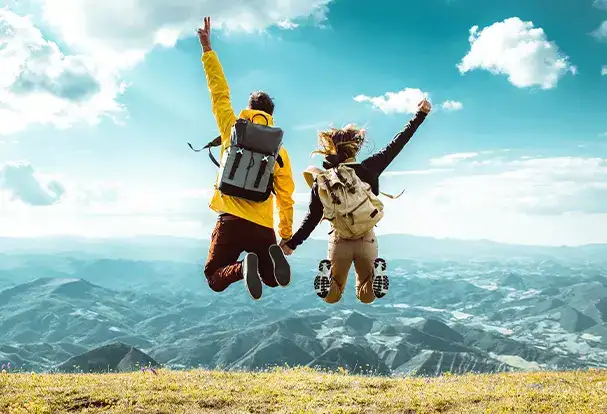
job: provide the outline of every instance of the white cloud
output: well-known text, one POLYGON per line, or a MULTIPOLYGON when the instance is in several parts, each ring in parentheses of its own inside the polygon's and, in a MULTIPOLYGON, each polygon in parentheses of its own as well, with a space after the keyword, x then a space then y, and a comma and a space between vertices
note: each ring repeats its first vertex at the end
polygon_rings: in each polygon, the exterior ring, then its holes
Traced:
POLYGON ((599 158, 565 157, 522 159, 507 162, 497 161, 494 165, 488 164, 486 169, 473 174, 461 175, 445 180, 436 190, 436 197, 443 199, 447 198, 449 203, 464 207, 504 209, 536 214, 558 215, 569 213, 607 213, 607 205, 604 201, 607 196, 607 159, 599 158), (498 172, 492 172, 489 168, 499 168, 498 172))
MULTIPOLYGON (((472 239, 489 239, 503 242, 533 244, 577 244, 607 241, 607 157, 549 157, 487 158, 479 162, 470 152, 465 155, 453 154, 436 159, 450 165, 446 168, 386 172, 392 178, 384 182, 382 190, 393 195, 405 188, 406 192, 397 200, 384 199, 387 217, 379 224, 378 233, 407 233, 427 236, 472 239)), ((161 188, 153 182, 148 186, 104 183, 75 184, 69 177, 59 177, 63 190, 59 202, 45 207, 43 215, 17 197, 11 197, 12 191, 0 188, 3 201, 0 216, 0 236, 31 236, 69 234, 96 237, 111 237, 144 234, 208 237, 216 220, 215 214, 208 207, 212 189, 161 188)), ((36 177, 37 185, 28 184, 32 193, 49 202, 58 196, 50 184, 52 177, 42 177, 34 171, 20 170, 20 177, 36 177)), ((309 193, 304 185, 296 194, 295 227, 300 224, 308 204, 309 193)), ((314 237, 326 238, 326 224, 314 232, 314 237)), ((25 188, 14 184, 14 179, 11 188, 25 188)))
POLYGON ((606 65, 601 68, 601 75, 603 76, 607 76, 607 65, 606 65))
POLYGON ((290 30, 297 26, 296 20, 311 18, 317 22, 322 21, 326 16, 328 4, 333 0, 248 0, 244 2, 240 0, 169 0, 107 0, 102 2, 95 0, 41 0, 43 4, 43 16, 50 26, 59 32, 64 40, 69 44, 105 57, 121 54, 125 63, 132 64, 140 59, 156 45, 173 46, 178 39, 195 35, 196 29, 200 26, 205 15, 211 16, 213 28, 232 31, 259 32, 273 25, 290 30))
POLYGON ((294 29, 299 27, 299 24, 293 22, 289 20, 284 20, 277 23, 277 26, 284 29, 294 29))
POLYGON ((55 43, 44 39, 40 30, 33 25, 29 17, 22 17, 5 8, 0 8, 0 95, 0 136, 24 130, 29 124, 53 125, 59 127, 68 127, 77 122, 98 123, 103 115, 116 116, 124 109, 115 99, 124 91, 124 86, 117 83, 115 74, 104 70, 82 55, 64 55, 55 43))
POLYGON ((477 157, 479 154, 476 152, 469 152, 465 153, 461 153, 449 154, 441 157, 435 158, 430 159, 429 164, 432 166, 452 166, 457 164, 461 161, 477 157))
POLYGON ((444 109, 450 111, 457 111, 463 109, 463 105, 461 102, 457 101, 448 100, 444 102, 443 102, 441 106, 444 109))
POLYGON ((97 124, 104 115, 118 121, 125 108, 115 100, 124 92, 126 85, 118 81, 123 69, 129 68, 144 59, 147 53, 156 46, 172 47, 181 38, 195 36, 196 28, 201 25, 203 16, 207 14, 212 16, 215 33, 235 31, 258 32, 273 26, 283 29, 293 29, 299 26, 298 20, 309 19, 318 24, 325 20, 331 0, 250 0, 244 3, 239 0, 171 0, 109 0, 101 2, 94 0, 38 0, 31 5, 40 5, 43 23, 50 33, 57 34, 72 54, 62 53, 56 43, 45 38, 29 17, 20 16, 5 7, 0 10, 0 135, 21 131, 31 124, 52 125, 58 127, 68 127, 78 122, 97 124))
POLYGON ((593 5, 595 7, 599 9, 606 10, 607 10, 607 0, 594 0, 593 5))
POLYGON ((417 105, 422 99, 430 97, 428 93, 415 88, 406 88, 398 92, 387 92, 382 96, 372 97, 361 94, 353 98, 357 103, 370 102, 374 108, 378 109, 387 114, 396 113, 408 113, 413 114, 417 112, 417 105))
POLYGON ((18 201, 30 206, 49 206, 60 201, 65 192, 65 188, 59 181, 45 178, 36 173, 32 165, 25 162, 15 162, 6 164, 0 168, 0 188, 8 191, 11 196, 12 200, 18 201))
POLYGON ((461 74, 478 69, 487 70, 493 74, 507 75, 509 82, 520 88, 538 86, 543 89, 550 89, 556 87, 559 79, 569 72, 575 74, 578 69, 569 63, 569 58, 561 53, 557 45, 548 39, 542 28, 536 28, 531 21, 524 22, 517 17, 513 17, 493 24, 480 30, 478 26, 473 26, 470 30, 469 40, 471 47, 469 51, 457 66, 461 74))
POLYGON ((607 20, 603 21, 601 25, 591 33, 593 36, 599 40, 607 40, 607 20))
POLYGON ((332 123, 329 121, 325 121, 323 122, 316 122, 312 123, 300 124, 293 126, 292 129, 296 131, 317 130, 325 129, 326 128, 330 127, 332 123))
POLYGON ((387 171, 382 174, 382 177, 386 176, 387 177, 393 176, 424 175, 429 175, 440 174, 452 171, 452 169, 440 168, 432 168, 434 169, 416 170, 411 170, 391 171, 387 171))
POLYGON ((434 183, 424 182, 417 186, 415 180, 403 184, 408 188, 406 194, 396 201, 386 200, 386 219, 379 224, 378 233, 409 233, 428 236, 473 239, 487 239, 512 243, 557 245, 607 242, 607 203, 607 158, 593 157, 562 157, 540 158, 523 157, 507 160, 502 158, 481 164, 473 161, 462 162, 446 177, 437 175, 434 183))
POLYGON ((216 219, 215 215, 208 207, 211 190, 191 190, 183 189, 126 187, 110 183, 100 183, 78 184, 68 178, 64 178, 61 183, 33 174, 37 178, 38 186, 29 180, 27 172, 21 172, 20 177, 12 187, 4 186, 0 187, 1 204, 0 219, 0 237, 31 237, 61 235, 76 235, 90 237, 119 237, 139 235, 171 235, 187 237, 208 238, 216 219), (61 195, 53 194, 53 182, 62 189, 61 195), (36 205, 46 205, 43 214, 34 210, 36 205), (20 191, 16 197, 13 189, 20 191))

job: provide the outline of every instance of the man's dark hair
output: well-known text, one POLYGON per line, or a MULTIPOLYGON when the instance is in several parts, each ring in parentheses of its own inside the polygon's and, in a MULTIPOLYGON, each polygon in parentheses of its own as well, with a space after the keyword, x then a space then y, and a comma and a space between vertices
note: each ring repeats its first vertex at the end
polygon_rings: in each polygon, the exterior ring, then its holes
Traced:
POLYGON ((249 98, 249 103, 248 105, 250 109, 263 111, 270 115, 273 115, 274 109, 274 103, 271 97, 266 93, 262 91, 252 92, 249 98))

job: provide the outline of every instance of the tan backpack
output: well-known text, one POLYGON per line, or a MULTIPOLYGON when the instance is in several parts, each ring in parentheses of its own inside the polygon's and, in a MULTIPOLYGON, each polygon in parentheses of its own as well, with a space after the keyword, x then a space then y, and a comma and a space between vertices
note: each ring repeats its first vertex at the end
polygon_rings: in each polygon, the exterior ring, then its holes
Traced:
POLYGON ((325 171, 315 167, 308 167, 304 172, 304 177, 310 187, 317 181, 320 199, 324 207, 323 218, 329 221, 339 236, 344 239, 358 239, 371 230, 384 217, 384 206, 382 202, 371 190, 370 185, 359 178, 353 169, 344 164, 340 164, 339 166, 325 171))

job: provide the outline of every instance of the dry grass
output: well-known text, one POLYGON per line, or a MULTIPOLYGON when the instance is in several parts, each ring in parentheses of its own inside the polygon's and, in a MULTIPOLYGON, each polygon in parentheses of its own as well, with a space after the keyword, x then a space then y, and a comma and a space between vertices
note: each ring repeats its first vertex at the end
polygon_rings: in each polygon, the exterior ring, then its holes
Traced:
POLYGON ((607 370, 593 370, 582 372, 515 373, 491 375, 444 376, 430 379, 420 378, 401 379, 330 374, 308 369, 277 369, 262 373, 235 373, 199 371, 176 372, 160 370, 157 376, 147 371, 128 374, 82 374, 70 375, 48 374, 16 374, 0 375, 0 413, 62 413, 66 412, 111 413, 192 413, 215 412, 260 413, 278 412, 299 413, 315 412, 352 413, 554 413, 607 413, 607 370))

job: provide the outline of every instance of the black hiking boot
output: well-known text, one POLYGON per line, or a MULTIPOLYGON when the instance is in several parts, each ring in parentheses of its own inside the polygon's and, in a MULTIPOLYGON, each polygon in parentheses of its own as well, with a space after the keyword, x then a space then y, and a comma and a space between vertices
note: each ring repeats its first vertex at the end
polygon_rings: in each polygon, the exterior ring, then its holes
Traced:
POLYGON ((314 280, 314 287, 317 295, 323 299, 327 297, 330 291, 331 285, 331 268, 332 266, 330 260, 325 259, 321 260, 318 267, 319 271, 317 275, 314 280))
POLYGON ((283 287, 287 287, 290 283, 291 279, 291 271, 290 266, 284 253, 279 246, 274 244, 269 247, 269 254, 274 266, 274 272, 275 278, 279 286, 283 287))
POLYGON ((374 294, 376 298, 380 298, 384 297, 387 293, 389 288, 389 280, 386 271, 387 265, 385 260, 381 258, 377 258, 374 262, 374 272, 372 285, 374 294))
POLYGON ((258 256, 254 253, 248 253, 245 257, 242 263, 242 267, 243 275, 247 289, 249 293, 254 300, 260 299, 262 295, 262 284, 258 268, 258 256))

